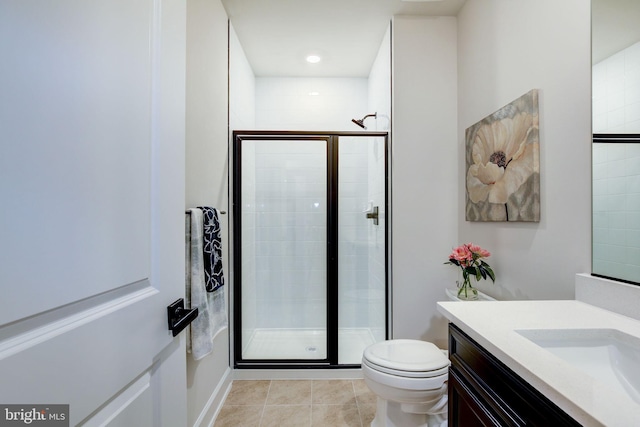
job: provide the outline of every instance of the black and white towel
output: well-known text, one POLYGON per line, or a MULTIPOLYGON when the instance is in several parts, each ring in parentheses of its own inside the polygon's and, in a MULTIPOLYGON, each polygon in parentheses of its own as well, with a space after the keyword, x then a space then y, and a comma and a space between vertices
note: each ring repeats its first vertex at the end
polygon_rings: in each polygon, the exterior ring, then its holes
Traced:
POLYGON ((203 214, 203 249, 204 263, 205 285, 207 292, 213 292, 224 285, 224 281, 222 261, 222 244, 220 227, 220 223, 217 209, 202 206, 198 208, 201 209, 203 214))
POLYGON ((206 283, 207 270, 210 272, 209 276, 217 276, 213 272, 217 262, 207 262, 207 237, 205 239, 207 219, 203 208, 193 208, 188 210, 189 214, 186 223, 186 294, 189 308, 199 307, 199 315, 190 326, 190 333, 187 340, 187 350, 191 353, 195 360, 201 359, 212 352, 214 339, 217 334, 228 326, 224 281, 222 270, 221 245, 219 227, 219 221, 217 228, 217 247, 218 255, 211 258, 219 262, 217 278, 219 285, 213 290, 209 292, 206 283))

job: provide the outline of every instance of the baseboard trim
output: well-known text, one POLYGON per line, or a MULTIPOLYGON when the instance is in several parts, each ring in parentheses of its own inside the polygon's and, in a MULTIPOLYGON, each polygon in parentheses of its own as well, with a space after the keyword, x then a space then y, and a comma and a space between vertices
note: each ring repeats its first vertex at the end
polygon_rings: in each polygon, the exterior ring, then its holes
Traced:
POLYGON ((268 380, 291 379, 359 379, 363 378, 362 373, 362 369, 356 369, 234 369, 233 379, 238 380, 268 380))
POLYGON ((231 388, 232 380, 232 371, 228 366, 222 377, 213 391, 205 406, 203 408, 193 427, 199 427, 205 425, 208 427, 212 427, 231 388))

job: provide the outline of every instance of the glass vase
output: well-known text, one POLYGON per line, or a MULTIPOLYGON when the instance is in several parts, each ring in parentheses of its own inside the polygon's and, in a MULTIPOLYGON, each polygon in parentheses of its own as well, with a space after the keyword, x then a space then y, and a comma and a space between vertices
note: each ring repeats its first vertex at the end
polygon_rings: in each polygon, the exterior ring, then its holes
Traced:
POLYGON ((471 285, 471 281, 469 275, 463 275, 462 280, 456 281, 457 287, 457 296, 460 300, 471 301, 478 300, 479 298, 477 289, 476 289, 471 285))

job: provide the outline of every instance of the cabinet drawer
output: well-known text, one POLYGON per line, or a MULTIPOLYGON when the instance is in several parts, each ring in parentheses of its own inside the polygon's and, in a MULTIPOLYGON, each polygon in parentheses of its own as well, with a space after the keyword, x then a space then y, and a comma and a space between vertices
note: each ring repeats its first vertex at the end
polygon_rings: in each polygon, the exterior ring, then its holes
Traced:
MULTIPOLYGON (((579 424, 544 396, 454 325, 449 324, 449 344, 451 365, 450 374, 459 384, 455 392, 461 394, 467 392, 471 395, 464 399, 458 398, 457 402, 461 405, 468 401, 472 401, 481 408, 488 420, 493 420, 497 423, 480 423, 477 425, 532 426, 581 426, 579 424)), ((457 414, 461 413, 460 408, 456 408, 450 403, 449 413, 451 425, 464 425, 455 423, 457 414)))

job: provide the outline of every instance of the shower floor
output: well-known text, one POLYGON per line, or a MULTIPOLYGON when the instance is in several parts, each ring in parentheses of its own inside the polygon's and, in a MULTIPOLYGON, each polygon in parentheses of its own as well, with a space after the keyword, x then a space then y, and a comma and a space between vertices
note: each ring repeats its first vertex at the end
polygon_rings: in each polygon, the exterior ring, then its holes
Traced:
MULTIPOLYGON (((319 330, 295 329, 256 329, 250 338, 243 352, 243 359, 273 359, 277 360, 286 359, 326 359, 326 332, 319 330)), ((373 333, 368 329, 362 328, 360 329, 339 329, 339 364, 361 364, 363 351, 366 347, 376 342, 373 333)))

